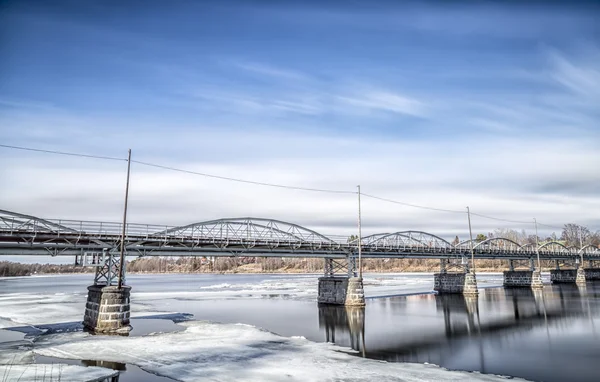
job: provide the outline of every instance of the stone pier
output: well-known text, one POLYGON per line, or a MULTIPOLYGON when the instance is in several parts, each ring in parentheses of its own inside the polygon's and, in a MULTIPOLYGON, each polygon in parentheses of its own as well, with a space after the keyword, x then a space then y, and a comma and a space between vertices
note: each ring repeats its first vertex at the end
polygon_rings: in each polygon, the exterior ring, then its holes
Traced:
POLYGON ((553 283, 576 283, 577 269, 556 269, 550 271, 551 281, 553 283))
POLYGON ((127 334, 132 328, 130 325, 130 286, 123 286, 120 289, 116 286, 92 285, 88 287, 88 294, 83 324, 87 329, 97 333, 110 333, 127 334))
POLYGON ((591 281, 600 280, 600 268, 588 268, 584 269, 580 267, 577 270, 573 269, 557 269, 551 271, 551 279, 552 283, 570 283, 585 284, 586 281, 591 281))
POLYGON ((585 279, 588 281, 600 280, 600 268, 586 268, 585 271, 585 279))
POLYGON ((511 271, 503 271, 504 276, 503 287, 525 287, 530 288, 532 285, 533 275, 533 271, 528 271, 524 270, 518 271, 513 270, 511 271))
POLYGON ((356 277, 334 276, 328 277, 320 277, 318 283, 318 303, 321 304, 343 305, 352 306, 364 306, 365 304, 363 285, 363 281, 362 278, 356 277))
POLYGON ((577 269, 576 275, 576 279, 575 280, 576 284, 581 285, 585 285, 586 283, 586 273, 582 266, 577 269))
POLYGON ((448 293, 461 293, 467 295, 476 295, 478 294, 476 278, 475 274, 471 272, 465 273, 443 273, 434 273, 434 290, 441 294, 448 293))
POLYGON ((539 289, 543 288, 543 284, 540 271, 521 270, 519 271, 512 270, 510 271, 504 271, 504 279, 503 286, 511 288, 512 287, 524 287, 528 288, 539 289))

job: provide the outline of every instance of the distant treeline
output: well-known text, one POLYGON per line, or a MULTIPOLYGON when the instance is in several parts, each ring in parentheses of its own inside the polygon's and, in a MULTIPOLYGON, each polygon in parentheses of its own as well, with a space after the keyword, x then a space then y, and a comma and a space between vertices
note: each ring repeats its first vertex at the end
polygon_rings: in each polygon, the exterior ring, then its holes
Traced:
MULTIPOLYGON (((210 259, 197 257, 191 258, 165 258, 153 257, 151 258, 141 258, 127 262, 127 273, 320 273, 324 271, 324 260, 316 258, 253 258, 249 257, 221 258, 210 259)), ((364 272, 437 272, 440 268, 440 261, 436 259, 363 259, 363 268, 364 272)), ((94 272, 96 268, 71 265, 41 264, 25 264, 2 261, 0 265, 0 277, 13 276, 26 276, 36 274, 71 273, 87 273, 94 272)), ((477 271, 497 272, 508 269, 508 261, 494 260, 475 260, 477 271)), ((550 261, 542 261, 542 266, 544 270, 554 269, 554 263, 550 261)), ((521 266, 527 265, 523 262, 521 266)), ((449 267, 448 271, 453 271, 449 267)))
POLYGON ((69 264, 27 264, 4 261, 0 261, 0 277, 17 276, 28 276, 34 274, 43 274, 66 273, 80 273, 93 272, 93 269, 89 268, 84 268, 69 264))

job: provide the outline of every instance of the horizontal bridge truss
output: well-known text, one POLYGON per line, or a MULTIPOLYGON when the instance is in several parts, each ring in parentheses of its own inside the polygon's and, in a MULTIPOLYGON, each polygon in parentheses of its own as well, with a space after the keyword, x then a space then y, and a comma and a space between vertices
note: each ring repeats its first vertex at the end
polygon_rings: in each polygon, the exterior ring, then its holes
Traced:
MULTIPOLYGON (((128 256, 229 256, 292 257, 317 257, 329 259, 343 259, 347 262, 358 255, 358 240, 348 241, 335 240, 305 227, 277 220, 254 218, 235 218, 214 220, 177 227, 137 224, 126 224, 125 247, 128 256)), ((536 247, 535 244, 522 245, 505 238, 493 238, 479 242, 469 241, 453 244, 436 235, 420 231, 402 231, 372 235, 361 239, 362 258, 437 258, 460 259, 471 256, 471 244, 476 258, 487 259, 530 259, 539 255, 542 260, 573 260, 581 257, 585 260, 600 260, 600 248, 587 245, 580 249, 572 247, 568 248, 558 242, 545 242, 536 247)), ((0 255, 24 255, 81 256, 89 252, 112 251, 120 246, 122 225, 117 223, 63 220, 48 220, 8 211, 0 210, 0 255)), ((448 265, 457 264, 453 259, 448 265)))

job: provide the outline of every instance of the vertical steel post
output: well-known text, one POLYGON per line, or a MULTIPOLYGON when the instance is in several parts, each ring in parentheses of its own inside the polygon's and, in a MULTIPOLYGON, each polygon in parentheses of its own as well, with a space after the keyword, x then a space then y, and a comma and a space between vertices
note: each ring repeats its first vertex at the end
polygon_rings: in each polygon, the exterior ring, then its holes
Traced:
POLYGON ((541 265, 539 251, 538 232, 537 222, 536 218, 534 218, 535 230, 536 247, 536 251, 538 267, 538 270, 541 274, 541 265))
POLYGON ((359 278, 363 279, 362 278, 362 243, 361 222, 361 196, 360 185, 357 186, 358 192, 358 256, 359 278))
POLYGON ((579 227, 579 236, 580 250, 581 262, 581 266, 585 269, 584 265, 583 248, 582 228, 580 225, 579 227))
POLYGON ((468 220, 469 228, 470 242, 470 246, 472 265, 472 273, 475 273, 474 252, 473 243, 472 231, 471 224, 470 211, 468 205, 467 208, 468 220))
POLYGON ((121 289, 123 284, 124 268, 124 260, 125 240, 127 217, 128 194, 129 190, 130 171, 131 159, 131 148, 128 151, 128 162, 126 182, 123 222, 121 239, 120 254, 119 274, 118 283, 118 288, 121 289))

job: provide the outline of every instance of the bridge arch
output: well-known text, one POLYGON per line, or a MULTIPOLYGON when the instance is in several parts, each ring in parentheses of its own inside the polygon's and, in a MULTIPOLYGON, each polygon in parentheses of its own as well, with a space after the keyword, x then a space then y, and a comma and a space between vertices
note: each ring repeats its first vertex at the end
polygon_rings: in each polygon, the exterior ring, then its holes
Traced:
POLYGON ((188 225, 171 228, 158 232, 153 235, 173 239, 180 238, 200 240, 212 240, 226 246, 231 242, 240 243, 251 246, 255 244, 265 244, 274 248, 283 243, 292 244, 296 249, 306 245, 315 248, 327 247, 332 248, 339 248, 340 244, 329 238, 315 231, 299 225, 274 219, 245 217, 243 218, 227 218, 194 223, 188 225))
POLYGON ((0 210, 0 229, 5 229, 8 231, 28 231, 44 233, 78 233, 79 231, 61 224, 48 220, 29 215, 14 212, 5 210, 0 210))
POLYGON ((539 245, 538 250, 539 254, 543 256, 552 256, 561 255, 570 256, 577 255, 563 244, 559 242, 554 241, 550 241, 539 245))
POLYGON ((413 249, 434 250, 451 250, 452 246, 448 241, 438 236, 422 231, 401 231, 393 233, 386 233, 371 235, 367 237, 363 238, 362 244, 366 246, 372 247, 375 249, 382 248, 390 250, 408 249, 409 248, 413 249))
POLYGON ((536 254, 536 244, 534 243, 526 243, 520 247, 520 251, 524 253, 536 254))
POLYGON ((483 240, 474 245, 473 250, 479 252, 487 252, 485 253, 494 252, 515 252, 519 251, 523 247, 518 243, 509 239, 500 237, 483 240))
POLYGON ((595 246, 590 244, 588 244, 579 249, 577 253, 580 254, 585 254, 600 257, 600 247, 595 246))

